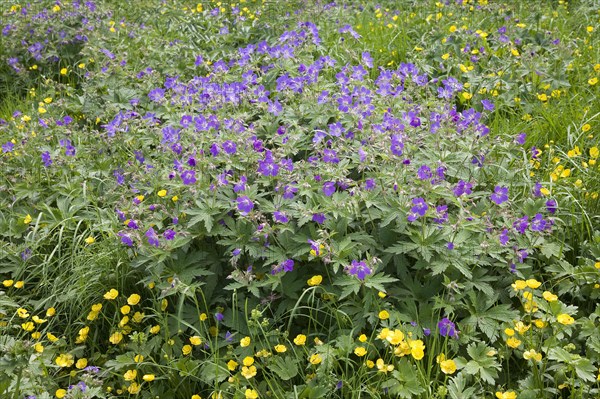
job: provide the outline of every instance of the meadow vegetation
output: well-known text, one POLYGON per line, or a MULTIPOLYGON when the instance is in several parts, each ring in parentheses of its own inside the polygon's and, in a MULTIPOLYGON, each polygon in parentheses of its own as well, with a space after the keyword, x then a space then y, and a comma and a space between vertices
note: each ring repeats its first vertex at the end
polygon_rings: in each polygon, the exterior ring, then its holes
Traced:
POLYGON ((329 398, 476 398, 519 399, 600 397, 600 335, 599 130, 600 6, 597 1, 495 1, 479 0, 347 2, 240 0, 236 2, 168 0, 100 1, 5 1, 0 7, 0 398, 180 398, 184 399, 329 398))

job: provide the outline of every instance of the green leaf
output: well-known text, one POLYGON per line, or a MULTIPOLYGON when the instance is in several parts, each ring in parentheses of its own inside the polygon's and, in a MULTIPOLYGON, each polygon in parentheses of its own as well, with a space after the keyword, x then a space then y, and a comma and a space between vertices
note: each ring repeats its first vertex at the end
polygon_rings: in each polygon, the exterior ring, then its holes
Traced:
POLYGON ((289 380, 295 377, 298 373, 298 362, 295 358, 288 356, 284 357, 276 356, 272 358, 272 361, 268 364, 267 368, 276 374, 280 378, 285 381, 289 380))

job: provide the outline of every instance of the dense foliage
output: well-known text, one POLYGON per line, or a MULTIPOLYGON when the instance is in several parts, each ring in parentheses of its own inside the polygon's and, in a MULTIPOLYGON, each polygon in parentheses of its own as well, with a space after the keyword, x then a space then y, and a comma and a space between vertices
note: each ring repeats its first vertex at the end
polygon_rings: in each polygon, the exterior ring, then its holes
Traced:
POLYGON ((523 4, 459 1, 376 4, 301 2, 278 4, 254 1, 222 2, 145 1, 124 7, 108 2, 42 1, 3 5, 0 44, 0 83, 7 94, 0 106, 0 237, 0 396, 14 398, 265 398, 469 398, 591 398, 600 395, 600 308, 600 237, 598 233, 599 150, 597 138, 598 12, 590 2, 523 4))

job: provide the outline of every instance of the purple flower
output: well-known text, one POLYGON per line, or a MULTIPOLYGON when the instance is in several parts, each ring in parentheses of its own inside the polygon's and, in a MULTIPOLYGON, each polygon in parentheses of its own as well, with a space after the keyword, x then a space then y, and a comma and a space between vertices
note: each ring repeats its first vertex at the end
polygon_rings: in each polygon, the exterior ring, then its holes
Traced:
POLYGON ((376 185, 375 182, 375 180, 371 178, 367 179, 366 178, 365 185, 365 190, 369 191, 374 189, 376 185))
POLYGON ((160 243, 158 237, 156 233, 152 227, 150 227, 145 234, 145 235, 148 239, 148 243, 153 246, 158 247, 160 243))
POLYGON ((12 152, 14 148, 14 144, 10 141, 9 141, 2 145, 2 152, 4 153, 8 153, 12 152))
POLYGON ((294 262, 292 259, 288 259, 283 262, 282 263, 283 271, 288 272, 289 272, 293 271, 294 267, 294 262))
POLYGON ((193 170, 186 170, 181 174, 181 178, 183 182, 184 185, 190 185, 196 183, 195 171, 193 170))
POLYGON ((167 229, 163 234, 163 237, 167 240, 173 240, 175 237, 176 236, 176 232, 175 231, 171 229, 167 229))
POLYGON ((130 236, 125 233, 119 233, 119 235, 121 238, 121 243, 129 247, 131 247, 133 246, 133 242, 130 236))
POLYGON ((534 196, 535 197, 539 197, 542 195, 541 191, 542 187, 543 187, 541 183, 537 182, 536 181, 534 188, 533 187, 532 193, 534 196))
POLYGON ((441 336, 456 338, 458 338, 458 331, 456 331, 456 327, 454 323, 447 318, 444 318, 439 321, 437 325, 439 332, 441 336))
POLYGON ((237 147, 235 143, 232 141, 228 140, 224 142, 223 142, 222 146, 221 146, 226 153, 230 155, 232 155, 236 153, 237 147))
POLYGON ((356 276, 359 280, 363 281, 366 277, 366 276, 371 274, 373 272, 372 271, 367 265, 364 261, 361 261, 353 260, 351 264, 348 268, 347 271, 349 275, 351 275, 356 276))
POLYGON ((46 151, 41 154, 42 163, 43 162, 45 167, 49 167, 51 166, 53 162, 51 158, 50 153, 47 151, 46 151))
POLYGON ((498 205, 502 204, 503 203, 508 200, 508 189, 507 187, 495 186, 495 188, 494 192, 490 197, 491 201, 492 201, 498 205))
POLYGON ((390 149, 393 154, 397 156, 401 156, 403 153, 404 145, 402 141, 402 139, 400 135, 392 135, 391 138, 391 142, 390 149))
POLYGON ((425 215, 428 209, 428 206, 423 198, 419 197, 413 199, 412 202, 414 206, 412 207, 411 208, 407 218, 409 222, 414 222, 417 218, 422 217, 425 215))
POLYGON ((278 211, 275 211, 273 214, 273 218, 276 222, 281 223, 287 223, 289 220, 286 215, 282 212, 278 211))
POLYGON ((526 216, 524 216, 513 223, 513 227, 521 234, 525 234, 526 229, 529 225, 529 217, 525 215, 526 216))
POLYGON ((503 229, 501 233, 500 232, 499 240, 501 244, 501 245, 506 246, 509 240, 508 231, 508 229, 503 229))
POLYGON ((432 177, 431 169, 426 165, 422 165, 418 170, 417 175, 420 180, 424 180, 429 179, 432 177))
POLYGON ((135 220, 132 219, 128 221, 127 226, 129 228, 135 230, 139 229, 139 227, 135 220))
POLYGON ((237 198, 237 208, 240 212, 244 216, 251 212, 254 206, 253 202, 252 201, 249 197, 245 196, 242 196, 237 198))
POLYGON ((431 332, 432 331, 428 328, 423 328, 423 332, 425 336, 430 336, 431 332))
POLYGON ((481 100, 481 102, 483 106, 484 110, 489 111, 493 111, 495 107, 493 103, 489 101, 484 99, 485 100, 481 100))
POLYGON ((557 208, 557 202, 553 199, 549 199, 551 200, 546 201, 546 208, 549 213, 553 214, 556 212, 557 208))
POLYGON ((521 133, 516 136, 515 141, 517 144, 522 145, 525 143, 526 139, 526 133, 521 133))
POLYGON ((152 90, 151 90, 148 95, 149 99, 154 102, 158 102, 164 98, 165 90, 161 88, 156 88, 152 90))
POLYGON ((218 312, 215 315, 215 319, 220 322, 224 320, 224 315, 222 313, 218 312))
POLYGON ((466 194, 468 195, 472 193, 472 185, 471 183, 460 180, 457 184, 453 191, 455 196, 458 197, 463 196, 461 195, 466 194))
POLYGON ((320 213, 313 214, 312 219, 312 221, 313 221, 319 224, 323 224, 326 219, 326 218, 325 214, 321 213, 320 213))
POLYGON ((336 190, 335 183, 329 181, 324 183, 322 189, 324 194, 329 197, 330 196, 334 195, 333 194, 336 190))
POLYGON ((284 188, 283 198, 286 199, 292 199, 294 198, 294 194, 298 191, 298 188, 295 187, 290 185, 285 185, 284 188))
POLYGON ((542 215, 543 214, 537 213, 531 221, 530 228, 533 231, 542 232, 545 228, 547 223, 544 219, 542 215))

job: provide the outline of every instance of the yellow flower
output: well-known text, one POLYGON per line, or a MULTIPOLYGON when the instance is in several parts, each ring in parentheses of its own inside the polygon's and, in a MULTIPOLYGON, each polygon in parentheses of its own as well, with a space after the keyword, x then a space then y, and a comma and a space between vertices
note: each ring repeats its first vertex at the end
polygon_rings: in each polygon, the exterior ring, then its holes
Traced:
POLYGON ((379 371, 385 373, 390 372, 394 370, 394 366, 390 364, 385 364, 384 360, 380 358, 376 361, 376 365, 379 371))
POLYGON ((257 375, 257 370, 255 366, 253 365, 249 367, 243 366, 241 372, 242 376, 243 376, 247 379, 249 379, 257 375))
POLYGON ((245 398, 248 399, 256 399, 259 397, 258 392, 252 389, 246 389, 245 394, 245 398))
POLYGON ((87 316, 87 320, 92 321, 94 321, 97 317, 99 314, 99 312, 90 311, 87 316))
POLYGON ((141 323, 145 315, 145 314, 140 312, 136 312, 132 318, 132 320, 136 323, 141 323))
POLYGON ((60 70, 60 74, 62 75, 66 75, 68 73, 68 69, 67 68, 63 68, 60 70))
POLYGON ((590 157, 594 159, 598 158, 599 154, 600 156, 600 151, 598 147, 592 147, 591 149, 590 147, 589 153, 590 157))
POLYGON ((462 95, 462 97, 466 100, 470 100, 472 98, 472 94, 467 92, 463 92, 462 95))
POLYGON ((25 318, 29 317, 29 314, 27 310, 23 308, 18 308, 17 311, 18 316, 21 318, 25 318))
POLYGON ((136 354, 134 357, 134 362, 139 363, 140 363, 144 360, 144 356, 140 354, 136 354))
POLYGON ((236 361, 232 360, 230 360, 227 362, 227 366, 230 371, 235 371, 236 369, 239 365, 236 361))
POLYGON ((151 382, 154 381, 155 377, 155 375, 153 374, 146 374, 144 375, 143 375, 142 379, 147 382, 151 382))
POLYGON ((190 345, 185 345, 182 347, 182 351, 183 355, 189 355, 192 351, 192 346, 190 345))
POLYGON ((318 365, 322 360, 321 356, 317 353, 313 354, 312 354, 309 359, 309 362, 314 365, 318 365))
POLYGON ((31 223, 32 219, 31 215, 29 214, 27 214, 24 219, 23 222, 24 224, 28 224, 31 223))
POLYGON ((17 281, 16 283, 15 281, 14 287, 18 289, 24 288, 23 287, 24 285, 24 281, 17 281))
POLYGON ((156 334, 161 331, 159 330, 161 329, 160 325, 156 325, 152 327, 151 326, 150 333, 152 334, 156 334))
POLYGON ((537 98, 541 101, 544 102, 548 101, 548 98, 546 94, 544 93, 540 93, 542 94, 537 94, 537 98))
POLYGON ((124 375, 125 382, 126 381, 132 381, 136 379, 137 375, 137 371, 135 370, 127 370, 124 375))
POLYGON ((354 349, 354 354, 360 357, 365 356, 367 352, 367 351, 364 347, 360 346, 359 346, 354 349))
POLYGON ((177 197, 176 195, 171 198, 171 199, 173 202, 177 202, 179 198, 178 199, 178 195, 177 197))
POLYGON ((127 391, 131 394, 135 394, 139 393, 141 387, 140 386, 140 385, 135 382, 132 382, 130 386, 127 389, 127 391))
POLYGON ((275 351, 279 353, 283 353, 287 351, 287 349, 285 345, 279 344, 274 346, 275 351))
POLYGON ((322 279, 323 279, 321 275, 316 275, 307 280, 307 284, 310 286, 318 286, 320 283, 321 285, 322 279))
POLYGON ((206 321, 208 317, 206 313, 202 313, 201 315, 200 313, 199 320, 202 321, 206 321))
POLYGON ((251 343, 251 338, 247 336, 240 340, 240 346, 242 347, 246 347, 250 345, 251 343))
POLYGON ((536 319, 535 321, 534 319, 534 323, 537 328, 544 328, 546 326, 546 322, 540 319, 536 319))
POLYGON ((504 331, 506 335, 510 337, 514 336, 515 332, 514 329, 510 328, 506 328, 504 331))
POLYGON ((86 64, 84 63, 80 63, 79 65, 78 63, 78 68, 83 69, 85 68, 86 64))
POLYGON ((14 280, 4 280, 2 284, 4 285, 2 286, 9 288, 7 287, 11 287, 14 283, 14 280))
POLYGON ((597 84, 598 82, 598 78, 595 77, 588 80, 589 85, 593 85, 592 86, 597 84))
POLYGON ((515 399, 517 398, 517 394, 513 391, 508 391, 503 393, 501 392, 496 392, 495 396, 499 399, 515 399))
POLYGON ((113 344, 116 345, 121 342, 123 338, 123 334, 120 332, 115 332, 109 337, 109 341, 113 344))
POLYGON ((128 304, 132 306, 138 304, 141 298, 140 295, 136 294, 132 294, 128 297, 127 302, 128 304))
POLYGON ((64 398, 66 396, 67 392, 65 389, 59 389, 55 391, 55 396, 60 399, 64 398))
POLYGON ((390 316, 389 312, 385 310, 383 310, 379 312, 378 316, 380 320, 387 320, 390 316))
POLYGON ((525 351, 523 355, 524 359, 528 360, 532 359, 537 362, 540 362, 542 359, 542 355, 541 353, 537 353, 534 349, 529 350, 525 351))
POLYGON ((515 324, 515 329, 519 334, 523 334, 530 329, 530 325, 526 325, 521 321, 517 321, 515 324))
POLYGON ((298 334, 294 339, 293 341, 295 345, 301 346, 305 345, 306 339, 307 337, 303 334, 298 334))
POLYGON ((55 363, 60 367, 68 367, 72 366, 74 362, 73 355, 69 354, 61 354, 55 359, 55 363))
POLYGON ((529 279, 525 281, 527 282, 526 283, 529 288, 534 289, 538 288, 541 284, 542 283, 534 279, 529 279))
POLYGON ((202 344, 202 339, 198 336, 193 336, 189 338, 191 345, 197 346, 202 344))
POLYGON ((86 244, 90 245, 91 244, 95 242, 95 238, 91 236, 89 237, 88 237, 84 240, 86 244))
POLYGON ((254 364, 254 358, 249 356, 246 356, 243 360, 243 365, 248 367, 254 364))
POLYGON ((113 300, 117 298, 119 294, 119 292, 115 289, 110 289, 109 291, 104 294, 104 298, 108 300, 113 300))
POLYGON ((34 323, 30 321, 22 324, 21 325, 22 329, 28 332, 32 332, 35 327, 34 323))
POLYGON ((558 299, 557 295, 553 294, 552 293, 548 291, 544 291, 542 295, 545 300, 549 302, 553 302, 558 300, 558 299))
POLYGON ((76 362, 75 367, 78 369, 82 369, 86 367, 88 363, 87 359, 85 358, 81 358, 76 362))
POLYGON ((589 131, 591 129, 591 125, 588 123, 587 123, 582 126, 582 131, 585 132, 589 131))
POLYGON ((167 190, 163 190, 165 189, 158 191, 157 195, 162 198, 163 196, 164 198, 167 194, 167 190))
POLYGON ((388 295, 384 292, 380 291, 378 293, 379 298, 383 299, 384 298, 388 295))
POLYGON ((514 348, 518 348, 521 344, 522 342, 518 339, 514 337, 510 337, 506 342, 509 347, 514 348))
POLYGON ((455 373, 457 369, 456 364, 452 359, 448 359, 440 362, 440 367, 443 373, 449 375, 455 373))
POLYGON ((424 356, 424 351, 425 347, 423 341, 419 340, 410 340, 408 343, 411 349, 411 354, 415 360, 421 360, 424 356))
POLYGON ((126 315, 130 313, 131 309, 129 305, 125 305, 120 308, 120 312, 124 315, 126 315))
POLYGON ((526 288, 527 286, 527 285, 526 281, 522 280, 516 280, 512 285, 513 289, 516 291, 522 290, 526 288))
POLYGON ((47 333, 47 337, 50 342, 54 342, 58 341, 59 338, 54 335, 51 333, 47 333))
POLYGON ((566 314, 562 313, 564 314, 559 314, 557 317, 557 321, 562 324, 565 325, 569 325, 574 323, 575 321, 570 315, 566 314))
POLYGON ((368 338, 367 337, 365 334, 361 334, 358 338, 359 341, 363 343, 367 341, 368 338))

